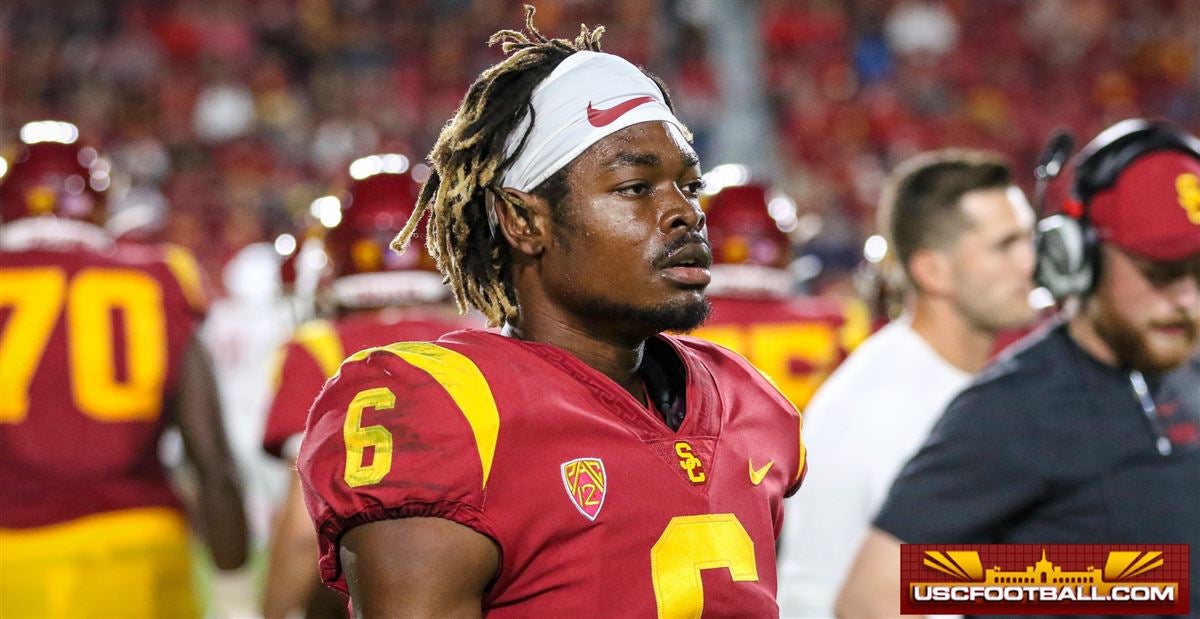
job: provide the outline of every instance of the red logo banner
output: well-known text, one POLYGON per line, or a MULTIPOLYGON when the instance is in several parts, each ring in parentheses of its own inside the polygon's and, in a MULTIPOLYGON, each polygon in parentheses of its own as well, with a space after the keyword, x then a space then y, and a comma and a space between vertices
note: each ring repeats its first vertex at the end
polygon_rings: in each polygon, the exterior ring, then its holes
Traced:
POLYGON ((981 545, 902 544, 901 549, 901 611, 905 614, 1062 614, 1187 614, 1189 610, 1190 569, 1188 545, 1018 544, 981 545))

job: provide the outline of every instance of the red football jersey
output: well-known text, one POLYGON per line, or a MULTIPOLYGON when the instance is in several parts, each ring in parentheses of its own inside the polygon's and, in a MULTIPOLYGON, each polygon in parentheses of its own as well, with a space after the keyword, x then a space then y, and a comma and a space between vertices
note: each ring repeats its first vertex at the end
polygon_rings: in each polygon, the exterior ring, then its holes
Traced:
POLYGON ((99 512, 143 506, 179 506, 158 459, 158 444, 164 425, 164 403, 174 391, 182 355, 207 305, 198 267, 185 249, 161 246, 122 250, 97 240, 98 232, 85 235, 89 242, 80 244, 38 245, 0 252, 0 406, 0 515, 0 527, 23 528, 52 524, 99 512))
POLYGON ((415 516, 447 518, 494 539, 502 554, 498 577, 485 596, 485 611, 494 616, 647 616, 657 611, 662 616, 764 616, 776 614, 775 540, 782 522, 783 499, 798 488, 805 466, 798 413, 770 382, 741 357, 701 340, 664 336, 654 345, 678 356, 686 371, 686 414, 678 432, 607 377, 557 347, 471 330, 448 334, 435 343, 401 344, 362 351, 346 361, 315 403, 298 461, 306 502, 320 534, 320 569, 325 582, 345 592, 337 542, 347 529, 374 520, 415 516))
POLYGON ((870 334, 869 312, 864 304, 819 297, 755 297, 709 296, 713 311, 707 321, 690 335, 716 343, 742 355, 771 378, 779 389, 798 409, 803 410, 819 386, 848 354, 870 334))
POLYGON ((477 322, 437 308, 404 308, 351 314, 336 321, 314 320, 299 326, 291 341, 284 347, 279 370, 275 382, 275 391, 264 429, 263 448, 272 455, 282 458, 285 444, 293 438, 303 434, 308 412, 326 380, 334 374, 343 360, 351 353, 373 346, 400 341, 432 341, 451 331, 468 328, 477 322))

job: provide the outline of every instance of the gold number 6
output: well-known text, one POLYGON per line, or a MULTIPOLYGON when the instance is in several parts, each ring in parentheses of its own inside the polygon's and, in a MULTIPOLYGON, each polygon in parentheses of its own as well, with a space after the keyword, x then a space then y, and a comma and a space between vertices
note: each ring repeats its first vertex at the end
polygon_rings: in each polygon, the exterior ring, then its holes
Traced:
POLYGON ((735 582, 758 581, 758 576, 753 541, 734 514, 709 514, 674 517, 651 549, 651 570, 659 618, 699 618, 702 614, 704 601, 701 570, 726 568, 735 582))

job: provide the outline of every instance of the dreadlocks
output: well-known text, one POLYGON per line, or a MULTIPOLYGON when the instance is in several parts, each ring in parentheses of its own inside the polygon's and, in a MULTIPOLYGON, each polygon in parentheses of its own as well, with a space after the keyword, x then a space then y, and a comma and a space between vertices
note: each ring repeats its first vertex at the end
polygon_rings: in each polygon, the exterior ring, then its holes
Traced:
MULTIPOLYGON (((525 31, 502 30, 489 37, 488 46, 499 43, 507 58, 484 71, 471 86, 455 115, 442 130, 429 156, 432 171, 420 194, 414 212, 391 246, 395 251, 404 252, 425 212, 431 213, 426 231, 426 246, 453 292, 460 312, 472 305, 486 316, 490 326, 498 326, 517 315, 517 300, 511 277, 511 252, 503 236, 493 232, 489 221, 487 197, 505 202, 521 217, 528 218, 528 207, 502 190, 499 183, 507 166, 520 154, 530 133, 526 132, 512 157, 505 157, 507 139, 528 112, 533 121, 532 92, 565 58, 579 51, 599 51, 603 25, 592 29, 583 24, 575 40, 548 39, 533 25, 534 7, 526 4, 525 31)), ((564 167, 532 191, 557 207, 566 191, 564 167)), ((659 86, 669 107, 671 102, 661 82, 650 75, 659 86)))

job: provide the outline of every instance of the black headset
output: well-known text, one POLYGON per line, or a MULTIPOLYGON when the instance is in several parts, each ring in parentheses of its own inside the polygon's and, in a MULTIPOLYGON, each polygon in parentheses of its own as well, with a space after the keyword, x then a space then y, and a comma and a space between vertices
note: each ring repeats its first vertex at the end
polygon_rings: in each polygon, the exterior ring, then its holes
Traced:
MULTIPOLYGON (((1099 134, 1075 156, 1073 186, 1063 213, 1046 217, 1038 222, 1036 282, 1059 300, 1074 296, 1086 296, 1094 290, 1101 267, 1099 235, 1090 221, 1090 204, 1094 196, 1113 187, 1124 170, 1141 156, 1161 150, 1177 150, 1200 160, 1200 139, 1164 122, 1141 119, 1129 119, 1117 123, 1099 134)), ((1056 176, 1070 149, 1069 135, 1060 134, 1051 141, 1036 174, 1039 182, 1039 195, 1044 191, 1044 184, 1056 176)))

